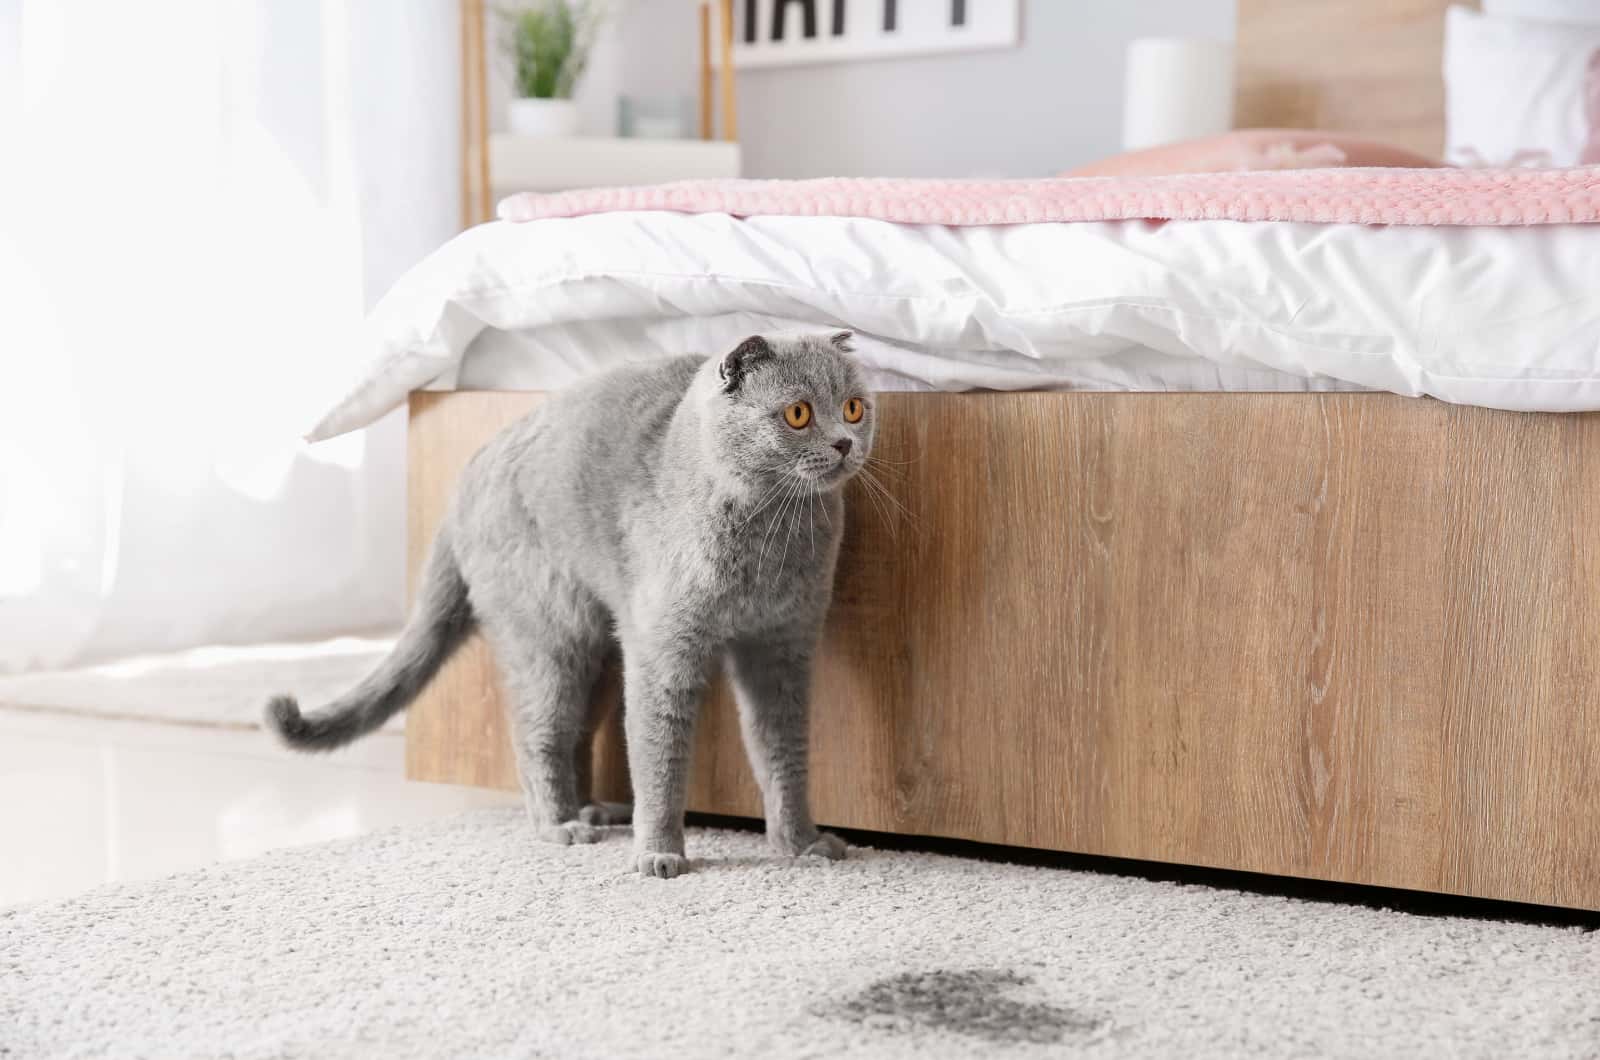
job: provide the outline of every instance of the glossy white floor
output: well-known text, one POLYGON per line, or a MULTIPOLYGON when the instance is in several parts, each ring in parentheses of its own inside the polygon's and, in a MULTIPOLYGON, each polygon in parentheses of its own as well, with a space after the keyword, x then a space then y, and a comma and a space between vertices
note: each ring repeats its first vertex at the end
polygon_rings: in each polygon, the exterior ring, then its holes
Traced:
POLYGON ((268 849, 352 836, 390 825, 428 819, 479 806, 515 803, 509 794, 403 780, 403 736, 382 731, 346 751, 324 756, 291 755, 262 732, 0 710, 0 906, 72 894, 108 881, 156 877, 223 860, 248 858, 268 849))

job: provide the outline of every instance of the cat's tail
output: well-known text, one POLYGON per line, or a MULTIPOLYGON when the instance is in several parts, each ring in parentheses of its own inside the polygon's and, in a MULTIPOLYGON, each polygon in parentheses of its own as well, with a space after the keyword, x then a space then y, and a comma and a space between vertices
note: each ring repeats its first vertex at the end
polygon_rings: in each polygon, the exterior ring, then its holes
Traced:
POLYGON ((465 638, 473 624, 467 589, 446 533, 442 531, 434 543, 422 577, 413 613, 390 654, 355 688, 309 716, 302 714, 296 699, 288 695, 273 697, 265 711, 265 724, 290 747, 306 751, 332 750, 376 729, 410 703, 465 638))

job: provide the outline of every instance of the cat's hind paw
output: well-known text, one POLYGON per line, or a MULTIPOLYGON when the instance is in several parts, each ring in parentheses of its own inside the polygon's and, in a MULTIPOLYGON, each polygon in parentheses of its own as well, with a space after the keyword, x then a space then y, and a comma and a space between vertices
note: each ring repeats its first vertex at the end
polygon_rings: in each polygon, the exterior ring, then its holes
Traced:
POLYGON ((823 832, 819 834, 817 839, 808 845, 800 852, 800 856, 819 857, 831 860, 840 860, 846 858, 847 844, 835 834, 823 832))
POLYGON ((786 857, 818 857, 830 860, 840 860, 846 856, 847 844, 835 834, 811 830, 797 834, 769 833, 768 839, 770 848, 778 855, 786 857))
POLYGON ((603 837, 603 833, 599 828, 579 820, 574 820, 557 824, 544 826, 536 829, 536 835, 542 841, 558 845, 590 844, 597 842, 603 837))
POLYGON ((578 815, 579 822, 598 827, 604 827, 629 824, 632 819, 632 805, 628 803, 606 802, 594 802, 584 805, 578 815))
POLYGON ((688 872, 690 868, 689 860, 684 856, 679 854, 656 852, 641 852, 636 855, 636 868, 642 876, 671 879, 688 872))

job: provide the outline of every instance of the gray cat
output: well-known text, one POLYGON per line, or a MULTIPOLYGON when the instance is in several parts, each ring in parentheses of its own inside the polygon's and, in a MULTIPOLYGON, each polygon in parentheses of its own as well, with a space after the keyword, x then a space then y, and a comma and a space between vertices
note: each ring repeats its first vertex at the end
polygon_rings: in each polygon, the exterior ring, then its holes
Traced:
POLYGON ((723 357, 680 357, 612 371, 558 394, 494 438, 469 462, 426 564, 414 612, 391 655, 362 683, 321 712, 303 717, 294 698, 274 698, 266 721, 291 746, 311 750, 336 748, 376 728, 411 701, 476 623, 489 638, 509 696, 515 746, 527 810, 539 837, 558 843, 595 842, 599 825, 626 821, 629 808, 581 803, 579 780, 592 689, 617 639, 623 655, 627 749, 634 792, 634 857, 639 873, 670 878, 686 871, 683 824, 692 729, 712 668, 725 657, 736 690, 746 750, 763 793, 769 842, 780 854, 843 857, 843 841, 815 828, 807 800, 808 695, 812 659, 828 603, 843 522, 842 485, 867 462, 875 434, 874 403, 842 332, 826 337, 748 338, 723 357))

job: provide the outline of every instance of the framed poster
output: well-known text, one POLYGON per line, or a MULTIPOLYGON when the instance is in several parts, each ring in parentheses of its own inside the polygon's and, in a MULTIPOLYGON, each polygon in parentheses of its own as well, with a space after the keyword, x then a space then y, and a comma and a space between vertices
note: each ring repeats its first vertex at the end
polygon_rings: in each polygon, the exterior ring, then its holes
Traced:
POLYGON ((1019 42, 1020 0, 734 0, 734 66, 749 68, 1015 47, 1019 42))

